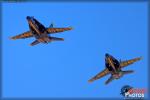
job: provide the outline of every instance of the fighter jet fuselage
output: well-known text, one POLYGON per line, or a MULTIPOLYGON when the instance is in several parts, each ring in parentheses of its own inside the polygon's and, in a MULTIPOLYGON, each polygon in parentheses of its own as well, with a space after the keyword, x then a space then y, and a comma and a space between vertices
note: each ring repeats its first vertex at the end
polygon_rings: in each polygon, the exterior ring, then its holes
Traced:
POLYGON ((112 56, 108 54, 105 54, 105 65, 107 69, 108 67, 108 71, 109 70, 111 74, 114 79, 118 79, 122 77, 123 75, 120 64, 120 62, 112 56))
POLYGON ((118 79, 122 77, 122 76, 126 74, 133 73, 133 70, 123 71, 121 69, 121 63, 120 65, 121 61, 120 62, 112 56, 107 53, 105 55, 105 65, 109 72, 110 72, 111 76, 106 82, 106 84, 107 84, 114 79, 118 79))
POLYGON ((47 33, 47 31, 45 27, 35 19, 32 17, 27 16, 27 20, 29 25, 29 27, 33 35, 39 42, 46 43, 50 42, 50 39, 47 33))

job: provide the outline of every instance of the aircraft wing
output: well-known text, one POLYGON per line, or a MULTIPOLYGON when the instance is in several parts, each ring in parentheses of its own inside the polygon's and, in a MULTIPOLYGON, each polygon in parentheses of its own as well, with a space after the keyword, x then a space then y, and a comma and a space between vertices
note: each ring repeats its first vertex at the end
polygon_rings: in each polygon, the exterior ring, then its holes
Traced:
POLYGON ((26 31, 28 32, 25 32, 21 34, 11 37, 11 39, 15 40, 18 39, 23 39, 31 37, 33 37, 32 33, 30 31, 26 31))
POLYGON ((124 61, 121 61, 120 65, 121 67, 125 67, 131 64, 133 64, 133 63, 142 59, 142 57, 138 57, 136 58, 124 61))
POLYGON ((36 45, 40 43, 38 40, 33 41, 30 45, 31 46, 32 46, 36 45))
POLYGON ((89 80, 87 81, 92 82, 103 77, 104 76, 108 75, 110 72, 107 68, 105 69, 92 78, 89 80))
POLYGON ((67 27, 65 28, 47 28, 48 35, 49 34, 53 34, 66 31, 71 30, 72 30, 72 27, 67 27))

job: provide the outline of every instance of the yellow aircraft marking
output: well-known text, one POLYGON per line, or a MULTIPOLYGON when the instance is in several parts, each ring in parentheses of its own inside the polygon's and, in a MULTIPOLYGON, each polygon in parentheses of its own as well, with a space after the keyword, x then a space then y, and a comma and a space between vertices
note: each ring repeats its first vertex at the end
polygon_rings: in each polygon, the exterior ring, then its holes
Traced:
POLYGON ((135 62, 142 59, 142 57, 137 57, 139 58, 136 58, 129 60, 121 62, 120 65, 122 67, 124 67, 134 63, 135 62))
POLYGON ((60 28, 61 29, 57 28, 52 28, 49 30, 51 33, 56 32, 63 32, 64 30, 60 28))
POLYGON ((110 58, 106 58, 108 59, 108 63, 112 66, 115 72, 116 72, 116 70, 114 64, 113 64, 111 59, 110 58))
POLYGON ((37 29, 33 23, 29 21, 29 23, 31 26, 31 28, 32 26, 34 30, 40 35, 39 29, 38 31, 37 29))
POLYGON ((71 30, 73 28, 49 28, 48 31, 50 33, 63 32, 64 31, 71 30))
POLYGON ((29 32, 25 32, 21 34, 11 37, 10 39, 14 39, 15 41, 15 39, 24 38, 32 37, 33 36, 31 32, 27 31, 29 32))

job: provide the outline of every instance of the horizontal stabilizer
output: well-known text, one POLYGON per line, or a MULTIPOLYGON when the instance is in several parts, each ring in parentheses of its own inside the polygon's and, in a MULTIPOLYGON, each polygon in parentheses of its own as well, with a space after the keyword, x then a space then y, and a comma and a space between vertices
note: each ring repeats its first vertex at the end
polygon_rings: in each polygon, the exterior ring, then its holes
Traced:
POLYGON ((122 71, 123 75, 133 73, 135 71, 131 70, 126 70, 128 71, 122 71))
POLYGON ((53 41, 64 41, 64 38, 51 37, 48 37, 53 41))
POLYGON ((111 76, 105 83, 106 85, 112 81, 113 80, 114 80, 113 76, 111 76))
POLYGON ((38 40, 36 40, 29 45, 33 46, 36 45, 40 43, 38 40))

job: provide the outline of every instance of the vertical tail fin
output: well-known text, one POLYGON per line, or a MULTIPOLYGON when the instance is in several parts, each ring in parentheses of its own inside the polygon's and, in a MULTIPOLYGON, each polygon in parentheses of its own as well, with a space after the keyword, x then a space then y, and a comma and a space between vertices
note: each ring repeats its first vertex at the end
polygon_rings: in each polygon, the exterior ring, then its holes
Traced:
POLYGON ((54 24, 52 22, 49 27, 49 28, 53 28, 54 24))

